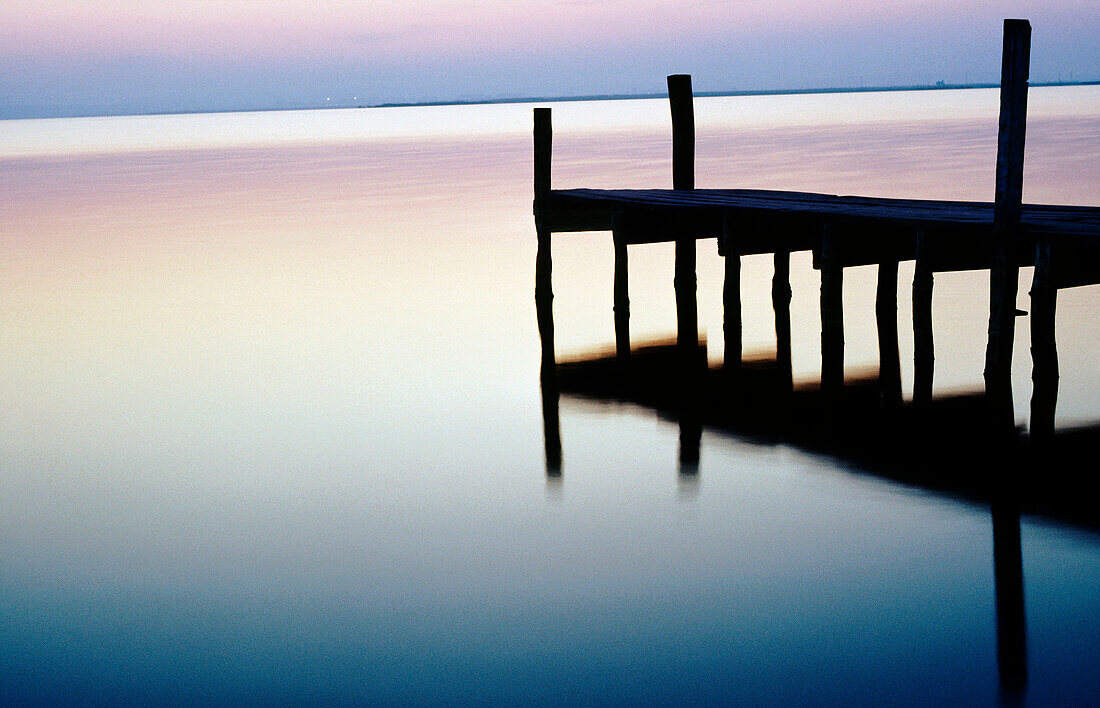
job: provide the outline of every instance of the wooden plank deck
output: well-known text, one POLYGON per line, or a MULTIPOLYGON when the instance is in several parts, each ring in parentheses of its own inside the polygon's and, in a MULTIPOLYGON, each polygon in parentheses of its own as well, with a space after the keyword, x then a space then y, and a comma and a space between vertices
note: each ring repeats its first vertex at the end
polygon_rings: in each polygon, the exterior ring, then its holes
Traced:
MULTIPOLYGON (((609 230, 611 214, 616 209, 633 211, 664 212, 700 227, 699 238, 716 237, 723 214, 745 217, 761 217, 820 222, 836 220, 853 225, 894 226, 948 230, 965 228, 977 234, 993 231, 994 202, 919 200, 744 189, 589 189, 550 190, 545 214, 551 232, 609 230)), ((1024 204, 1021 216, 1021 235, 1033 238, 1051 236, 1100 240, 1100 207, 1024 204)), ((660 240, 675 240, 667 234, 660 240)))

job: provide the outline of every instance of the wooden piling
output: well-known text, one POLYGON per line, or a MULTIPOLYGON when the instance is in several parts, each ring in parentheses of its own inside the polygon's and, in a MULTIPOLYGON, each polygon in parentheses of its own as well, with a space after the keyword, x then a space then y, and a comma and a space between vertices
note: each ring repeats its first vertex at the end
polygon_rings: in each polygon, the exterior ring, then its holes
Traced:
POLYGON ((843 266, 839 251, 839 242, 834 225, 826 221, 823 227, 820 264, 821 280, 820 305, 821 317, 821 349, 822 353, 821 384, 823 394, 829 398, 835 398, 843 388, 844 364, 843 303, 842 299, 843 283, 843 266))
POLYGON ((771 289, 776 335, 776 362, 780 377, 781 390, 791 393, 793 386, 791 324, 790 304, 792 295, 790 283, 790 251, 778 250, 773 254, 774 270, 771 289))
POLYGON ((891 409, 900 407, 902 395, 897 319, 897 293, 898 261, 892 258, 888 258, 879 263, 876 299, 876 316, 879 350, 879 379, 881 394, 881 402, 884 408, 891 409))
MULTIPOLYGON (((673 145, 673 190, 694 190, 694 169, 695 135, 692 89, 690 75, 669 75, 667 81, 671 113, 673 145)), ((694 233, 677 234, 675 245, 675 270, 674 283, 677 311, 677 340, 681 353, 685 358, 690 357, 698 342, 697 286, 696 281, 696 239, 694 233)))
POLYGON ((723 215, 721 239, 724 245, 723 320, 725 370, 728 374, 735 375, 740 371, 743 353, 742 318, 740 285, 741 263, 733 234, 729 215, 723 215))
POLYGON ((619 210, 612 212, 612 230, 614 245, 614 310, 616 353, 620 363, 625 364, 630 360, 630 350, 629 318, 630 314, 629 299, 627 245, 623 222, 623 213, 619 210))
POLYGON ((986 390, 991 406, 991 425, 1000 430, 1015 429, 1011 397, 1011 369, 1018 276, 1018 266, 1013 255, 1015 243, 1018 237, 1022 202, 1022 187, 1031 27, 1027 20, 1005 20, 1003 44, 993 243, 990 283, 990 312, 985 369, 986 390))
POLYGON ((1057 289, 1054 279, 1054 267, 1053 250, 1049 241, 1042 240, 1037 244, 1035 266, 1031 294, 1031 341, 1033 393, 1031 402, 1030 437, 1033 443, 1046 444, 1052 440, 1059 379, 1058 361, 1055 336, 1055 324, 1057 289))
POLYGON ((934 273, 929 251, 929 237, 922 231, 918 231, 916 238, 916 256, 912 292, 912 309, 914 340, 914 376, 913 403, 919 406, 927 405, 931 401, 933 385, 934 367, 934 347, 932 317, 932 305, 934 278, 934 273))
POLYGON ((554 376, 555 362, 552 280, 551 231, 545 217, 546 201, 551 189, 552 126, 550 108, 535 108, 533 112, 534 124, 534 213, 536 225, 537 243, 535 289, 536 311, 542 351, 541 374, 544 380, 554 376))

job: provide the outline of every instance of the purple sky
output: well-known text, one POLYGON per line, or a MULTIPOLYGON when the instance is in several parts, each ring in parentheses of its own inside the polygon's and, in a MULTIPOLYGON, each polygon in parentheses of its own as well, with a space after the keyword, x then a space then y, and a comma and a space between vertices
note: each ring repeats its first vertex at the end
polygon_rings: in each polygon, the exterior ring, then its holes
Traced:
POLYGON ((1100 79, 1100 13, 1095 0, 694 0, 562 0, 538 4, 523 0, 112 0, 7 0, 0 7, 0 117, 238 109, 662 91, 668 73, 692 73, 696 90, 776 89, 997 81, 1002 18, 1027 17, 1033 24, 1032 81, 1100 79))

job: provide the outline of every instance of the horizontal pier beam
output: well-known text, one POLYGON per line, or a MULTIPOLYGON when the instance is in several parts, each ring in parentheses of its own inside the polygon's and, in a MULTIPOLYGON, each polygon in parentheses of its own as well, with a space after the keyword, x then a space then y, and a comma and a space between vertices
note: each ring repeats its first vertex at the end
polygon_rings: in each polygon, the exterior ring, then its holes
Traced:
MULTIPOLYGON (((929 239, 928 256, 933 272, 989 268, 993 257, 994 205, 986 202, 948 202, 852 197, 819 194, 753 190, 571 190, 552 190, 536 203, 541 222, 552 232, 610 231, 612 210, 620 210, 624 215, 623 229, 628 243, 670 242, 686 232, 697 238, 718 238, 725 218, 738 226, 739 255, 817 249, 822 226, 826 222, 843 223, 839 256, 846 267, 879 263, 885 255, 906 261, 915 257, 915 235, 919 229, 929 239)), ((1023 205, 1020 225, 1010 246, 1010 255, 1018 266, 1033 265, 1035 241, 1043 237, 1065 246, 1094 252, 1100 243, 1100 207, 1023 205)))

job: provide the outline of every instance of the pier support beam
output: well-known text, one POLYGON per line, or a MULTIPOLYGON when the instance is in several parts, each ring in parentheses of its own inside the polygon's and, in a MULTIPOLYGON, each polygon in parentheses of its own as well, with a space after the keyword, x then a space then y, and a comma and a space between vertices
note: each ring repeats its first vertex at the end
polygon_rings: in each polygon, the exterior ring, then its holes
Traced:
POLYGON ((554 377, 555 364, 551 244, 551 232, 545 221, 546 200, 551 188, 551 166, 552 144, 551 108, 535 108, 534 113, 534 212, 536 225, 537 243, 535 286, 536 311, 542 351, 541 374, 543 380, 554 377))
POLYGON ((927 405, 931 401, 933 385, 934 367, 934 347, 932 317, 932 305, 934 278, 933 266, 929 253, 929 239, 923 231, 918 231, 916 238, 916 254, 912 293, 912 309, 914 340, 914 376, 913 403, 919 406, 927 405))
POLYGON ((791 321, 790 305, 792 294, 790 283, 790 251, 781 250, 774 253, 774 271, 771 290, 776 336, 776 362, 779 373, 781 389, 785 392, 791 392, 793 388, 791 321))
POLYGON ((997 431, 1009 431, 1015 428, 1011 389, 1011 367, 1016 299, 1018 288, 1018 267, 1014 254, 1020 224, 1031 28, 1027 20, 1009 20, 1004 22, 999 129, 994 217, 993 254, 990 279, 991 297, 985 372, 986 391, 990 404, 990 422, 997 431))
POLYGON ((612 213, 612 230, 614 245, 614 311, 616 352, 619 362, 624 365, 630 360, 630 344, 629 321, 630 314, 628 280, 628 265, 626 236, 623 223, 624 219, 621 211, 617 210, 612 213))
POLYGON ((897 311, 897 295, 898 261, 892 258, 881 261, 878 267, 878 277, 876 299, 876 316, 879 350, 879 379, 881 394, 881 402, 884 408, 893 409, 900 407, 902 399, 900 360, 898 342, 897 311))
POLYGON ((536 314, 541 343, 540 391, 542 400, 546 473, 549 478, 560 478, 562 460, 559 414, 559 395, 555 367, 551 245, 551 232, 545 222, 546 199, 551 188, 552 127, 551 122, 551 108, 535 108, 533 112, 534 174, 534 211, 537 239, 535 286, 536 314))
POLYGON ((723 308, 724 360, 726 374, 734 376, 740 373, 743 351, 741 295, 740 289, 741 257, 735 245, 729 216, 724 215, 722 225, 722 239, 724 255, 723 308))
POLYGON ((844 361, 843 303, 842 299, 843 281, 843 266, 839 251, 839 241, 833 224, 826 222, 823 228, 820 263, 821 279, 820 305, 822 326, 821 335, 821 349, 822 353, 821 384, 822 393, 829 399, 838 397, 843 387, 844 361))
POLYGON ((1058 361, 1055 336, 1055 323, 1057 292, 1053 271, 1055 266, 1051 244, 1044 240, 1037 244, 1035 268, 1031 292, 1031 342, 1033 391, 1029 432, 1032 442, 1042 445, 1052 441, 1054 430, 1054 422, 1059 380, 1058 361))
MULTIPOLYGON (((695 134, 691 75, 669 75, 667 79, 673 135, 673 190, 694 190, 694 168, 695 134)), ((696 239, 694 233, 681 233, 676 236, 675 249, 675 270, 674 283, 677 311, 677 341, 684 360, 689 361, 698 343, 697 286, 696 279, 696 239)))

